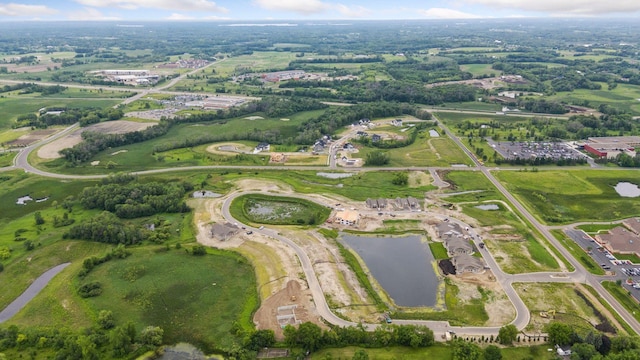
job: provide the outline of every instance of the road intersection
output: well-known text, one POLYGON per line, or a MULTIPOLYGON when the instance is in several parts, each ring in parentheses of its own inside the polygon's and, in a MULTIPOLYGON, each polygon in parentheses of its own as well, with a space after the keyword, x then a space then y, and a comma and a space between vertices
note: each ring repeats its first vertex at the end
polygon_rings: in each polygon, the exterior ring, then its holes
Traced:
MULTIPOLYGON (((516 197, 511 194, 491 173, 492 169, 485 166, 475 156, 442 122, 438 121, 439 127, 447 135, 473 160, 475 167, 456 167, 455 170, 480 171, 517 210, 567 261, 574 270, 554 273, 507 274, 502 271, 487 249, 482 251, 482 255, 516 309, 516 316, 512 323, 519 329, 524 329, 530 321, 530 312, 511 284, 519 282, 547 282, 584 283, 594 288, 607 303, 627 322, 636 333, 640 333, 640 324, 600 283, 605 277, 597 277, 588 272, 555 238, 550 232, 550 228, 541 224, 516 197)), ((316 305, 321 316, 330 323, 341 326, 352 326, 357 324, 345 320, 332 313, 328 305, 307 254, 294 242, 269 229, 252 229, 285 243, 295 251, 301 263, 316 305)), ((14 166, 0 169, 2 171, 19 169, 41 176, 62 179, 94 179, 103 178, 109 175, 72 175, 47 172, 29 164, 29 154, 38 147, 62 137, 77 129, 79 125, 75 124, 52 136, 22 149, 14 159, 14 166)), ((338 149, 347 139, 333 143, 330 149, 326 167, 310 166, 197 166, 148 170, 131 172, 136 175, 153 174, 178 171, 226 169, 267 170, 280 170, 284 171, 336 169, 335 154, 338 149)), ((497 335, 499 327, 452 327, 448 322, 438 321, 399 320, 395 323, 417 324, 429 326, 436 334, 452 330, 459 334, 475 336, 486 335, 497 335)), ((353 172, 364 171, 433 171, 451 169, 447 167, 412 167, 410 168, 373 168, 359 169, 353 168, 340 170, 353 172)), ((229 203, 239 194, 234 194, 226 200, 223 209, 224 217, 231 222, 237 222, 228 211, 229 203)), ((135 98, 140 98, 151 92, 161 92, 159 89, 139 91, 135 98)), ((364 324, 369 329, 375 328, 378 324, 364 324)), ((167 88, 179 80, 175 79, 163 88, 167 88)), ((480 239, 475 235, 474 240, 477 246, 480 239)), ((547 249, 552 254, 552 249, 547 249)), ((131 98, 124 101, 132 101, 131 98)))

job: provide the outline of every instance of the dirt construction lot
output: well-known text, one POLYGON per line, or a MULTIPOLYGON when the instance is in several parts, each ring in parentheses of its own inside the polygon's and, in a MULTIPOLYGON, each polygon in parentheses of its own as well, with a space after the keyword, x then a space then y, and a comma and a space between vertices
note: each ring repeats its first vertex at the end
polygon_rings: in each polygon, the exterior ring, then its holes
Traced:
POLYGON ((45 159, 54 159, 62 157, 58 152, 64 149, 70 148, 82 141, 81 134, 85 131, 90 131, 108 134, 121 134, 145 129, 157 123, 151 122, 146 123, 121 120, 113 121, 103 122, 79 129, 70 134, 45 145, 39 148, 37 153, 38 157, 45 159))

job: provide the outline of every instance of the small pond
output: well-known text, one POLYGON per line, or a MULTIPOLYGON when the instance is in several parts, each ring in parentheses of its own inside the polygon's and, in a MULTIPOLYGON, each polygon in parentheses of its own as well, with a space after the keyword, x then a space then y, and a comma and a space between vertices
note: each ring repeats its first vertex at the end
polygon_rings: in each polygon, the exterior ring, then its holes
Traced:
POLYGON ((617 193, 622 197, 639 197, 640 195, 640 188, 635 184, 628 182, 619 182, 614 188, 617 193))
POLYGON ((393 237, 365 237, 342 234, 341 239, 362 258, 372 275, 395 302, 397 306, 414 307, 434 307, 437 301, 438 278, 432 265, 434 258, 427 244, 421 242, 420 236, 393 237))
POLYGON ((501 208, 496 204, 485 204, 481 205, 478 205, 474 207, 483 210, 498 210, 501 208))

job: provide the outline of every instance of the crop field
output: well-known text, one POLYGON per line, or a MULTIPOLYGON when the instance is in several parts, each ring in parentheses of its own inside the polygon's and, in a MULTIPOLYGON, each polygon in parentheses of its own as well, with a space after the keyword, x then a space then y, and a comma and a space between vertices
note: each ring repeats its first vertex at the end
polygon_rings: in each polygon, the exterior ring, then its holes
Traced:
POLYGON ((608 221, 640 215, 640 204, 635 198, 623 197, 617 194, 613 187, 619 182, 627 181, 638 184, 638 175, 636 171, 630 170, 608 171, 584 170, 577 170, 565 171, 553 170, 551 171, 527 172, 506 171, 496 172, 496 177, 516 196, 542 221, 549 223, 568 223, 582 221, 608 221))
POLYGON ((291 52, 282 52, 278 51, 260 52, 257 51, 252 54, 226 58, 222 61, 219 61, 213 65, 218 75, 223 76, 229 76, 235 72, 237 68, 248 69, 254 72, 265 71, 263 70, 271 69, 286 68, 290 62, 296 59, 295 53, 291 52))

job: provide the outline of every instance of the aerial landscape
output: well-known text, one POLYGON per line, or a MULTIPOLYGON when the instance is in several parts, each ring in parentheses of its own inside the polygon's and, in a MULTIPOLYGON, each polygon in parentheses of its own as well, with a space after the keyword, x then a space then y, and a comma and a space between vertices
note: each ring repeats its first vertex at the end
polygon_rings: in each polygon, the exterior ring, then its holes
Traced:
POLYGON ((581 359, 640 359, 640 21, 640 4, 629 2, 484 0, 379 2, 302 0, 298 1, 22 0, 0 5, 0 359, 581 359))

